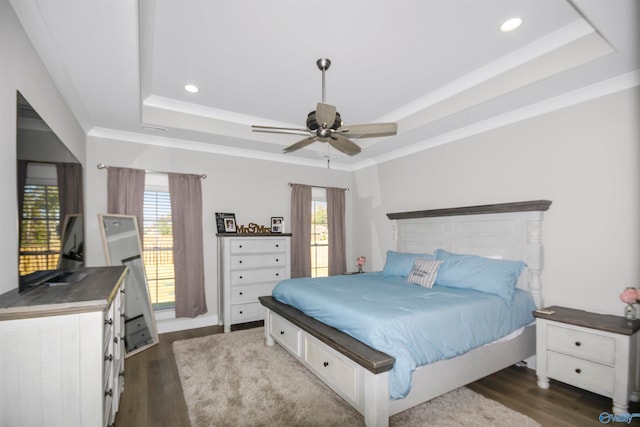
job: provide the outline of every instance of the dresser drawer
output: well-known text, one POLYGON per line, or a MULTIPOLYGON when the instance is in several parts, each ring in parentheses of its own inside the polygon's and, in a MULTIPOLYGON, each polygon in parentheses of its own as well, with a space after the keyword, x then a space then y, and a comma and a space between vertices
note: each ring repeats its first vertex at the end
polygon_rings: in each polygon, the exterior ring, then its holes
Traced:
POLYGON ((257 301, 259 296, 266 296, 271 294, 274 284, 273 283, 269 284, 263 284, 240 286, 233 286, 231 289, 231 304, 248 303, 257 301))
POLYGON ((304 335, 304 343, 305 353, 304 358, 309 367, 322 379, 344 397, 356 401, 357 380, 356 369, 355 365, 338 355, 328 351, 315 342, 313 338, 304 335))
POLYGON ((301 345, 300 347, 301 332, 300 329, 282 318, 270 315, 270 335, 284 347, 299 358, 300 354, 301 345))
POLYGON ((547 326, 547 349, 575 356, 592 361, 610 365, 614 365, 614 359, 615 343, 613 338, 559 326, 553 325, 547 326))
POLYGON ((231 305, 231 324, 240 323, 258 320, 263 320, 266 312, 263 306, 258 302, 252 303, 231 305))
POLYGON ((283 267, 261 269, 259 270, 235 270, 231 272, 231 286, 242 284, 258 283, 263 282, 277 282, 286 278, 286 269, 283 265, 283 267))
POLYGON ((234 239, 231 243, 231 253, 236 254, 241 254, 263 252, 284 252, 287 241, 286 239, 270 239, 250 238, 248 239, 234 239))
POLYGON ((586 390, 606 396, 612 397, 614 388, 614 367, 603 365, 552 351, 547 351, 547 370, 548 376, 586 390))
POLYGON ((258 254, 236 255, 232 255, 230 260, 231 268, 233 270, 254 268, 275 267, 284 267, 285 265, 286 257, 284 253, 277 253, 275 254, 258 254))

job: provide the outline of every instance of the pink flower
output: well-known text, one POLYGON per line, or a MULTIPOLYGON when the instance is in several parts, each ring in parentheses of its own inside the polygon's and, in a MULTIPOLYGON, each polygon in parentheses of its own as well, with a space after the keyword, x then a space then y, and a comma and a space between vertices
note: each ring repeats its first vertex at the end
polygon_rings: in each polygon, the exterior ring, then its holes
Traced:
POLYGON ((362 266, 364 265, 366 261, 366 257, 362 256, 361 256, 357 258, 357 264, 358 266, 362 266))
POLYGON ((632 287, 627 287, 620 295, 620 297, 621 301, 627 304, 633 304, 638 302, 640 295, 640 291, 639 291, 632 287))

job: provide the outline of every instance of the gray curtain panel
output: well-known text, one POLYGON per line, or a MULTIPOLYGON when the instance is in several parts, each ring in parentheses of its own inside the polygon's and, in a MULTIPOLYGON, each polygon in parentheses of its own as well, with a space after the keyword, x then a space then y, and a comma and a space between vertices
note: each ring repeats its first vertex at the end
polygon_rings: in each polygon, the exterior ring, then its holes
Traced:
POLYGON ((65 223, 66 215, 71 214, 83 214, 83 185, 82 168, 81 164, 75 163, 57 163, 56 166, 58 187, 59 191, 60 221, 60 233, 65 223))
POLYGON ((329 255, 328 268, 328 272, 329 276, 344 274, 346 271, 346 241, 345 218, 345 190, 341 188, 326 188, 327 210, 328 232, 328 251, 329 255))
POLYGON ((207 312, 204 278, 203 247, 201 176, 197 175, 168 173, 171 202, 175 277, 175 309, 176 317, 187 317, 192 318, 207 312))
POLYGON ((107 213, 111 214, 128 215, 132 215, 137 218, 138 226, 140 233, 140 240, 143 241, 143 218, 144 200, 145 170, 127 168, 109 167, 107 181, 108 181, 107 198, 108 202, 107 213))
POLYGON ((311 253, 310 249, 311 241, 311 215, 312 187, 307 185, 297 184, 292 184, 291 203, 291 278, 311 277, 311 253))

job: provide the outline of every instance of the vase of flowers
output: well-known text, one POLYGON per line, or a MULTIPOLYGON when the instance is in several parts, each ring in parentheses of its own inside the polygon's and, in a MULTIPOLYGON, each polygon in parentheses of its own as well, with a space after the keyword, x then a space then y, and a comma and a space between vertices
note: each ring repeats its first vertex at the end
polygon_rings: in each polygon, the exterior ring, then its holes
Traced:
POLYGON ((634 287, 627 287, 620 295, 621 301, 625 303, 624 314, 625 319, 629 320, 633 320, 637 318, 636 313, 636 309, 634 305, 639 302, 640 298, 640 291, 634 287))
POLYGON ((359 256, 357 259, 357 269, 358 273, 363 273, 363 268, 366 262, 366 257, 362 256, 359 256))

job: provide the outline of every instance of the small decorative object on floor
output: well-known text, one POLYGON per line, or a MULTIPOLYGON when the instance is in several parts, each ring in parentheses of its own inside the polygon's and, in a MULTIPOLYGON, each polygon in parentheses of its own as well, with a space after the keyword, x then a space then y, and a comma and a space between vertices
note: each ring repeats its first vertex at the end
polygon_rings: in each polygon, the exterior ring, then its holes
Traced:
POLYGON ((620 295, 621 301, 627 304, 624 310, 624 317, 629 320, 633 320, 636 319, 636 309, 634 305, 639 302, 640 298, 640 291, 633 287, 627 287, 620 295))
POLYGON ((359 256, 357 259, 357 263, 358 273, 363 273, 363 268, 366 262, 366 257, 362 256, 359 256))

